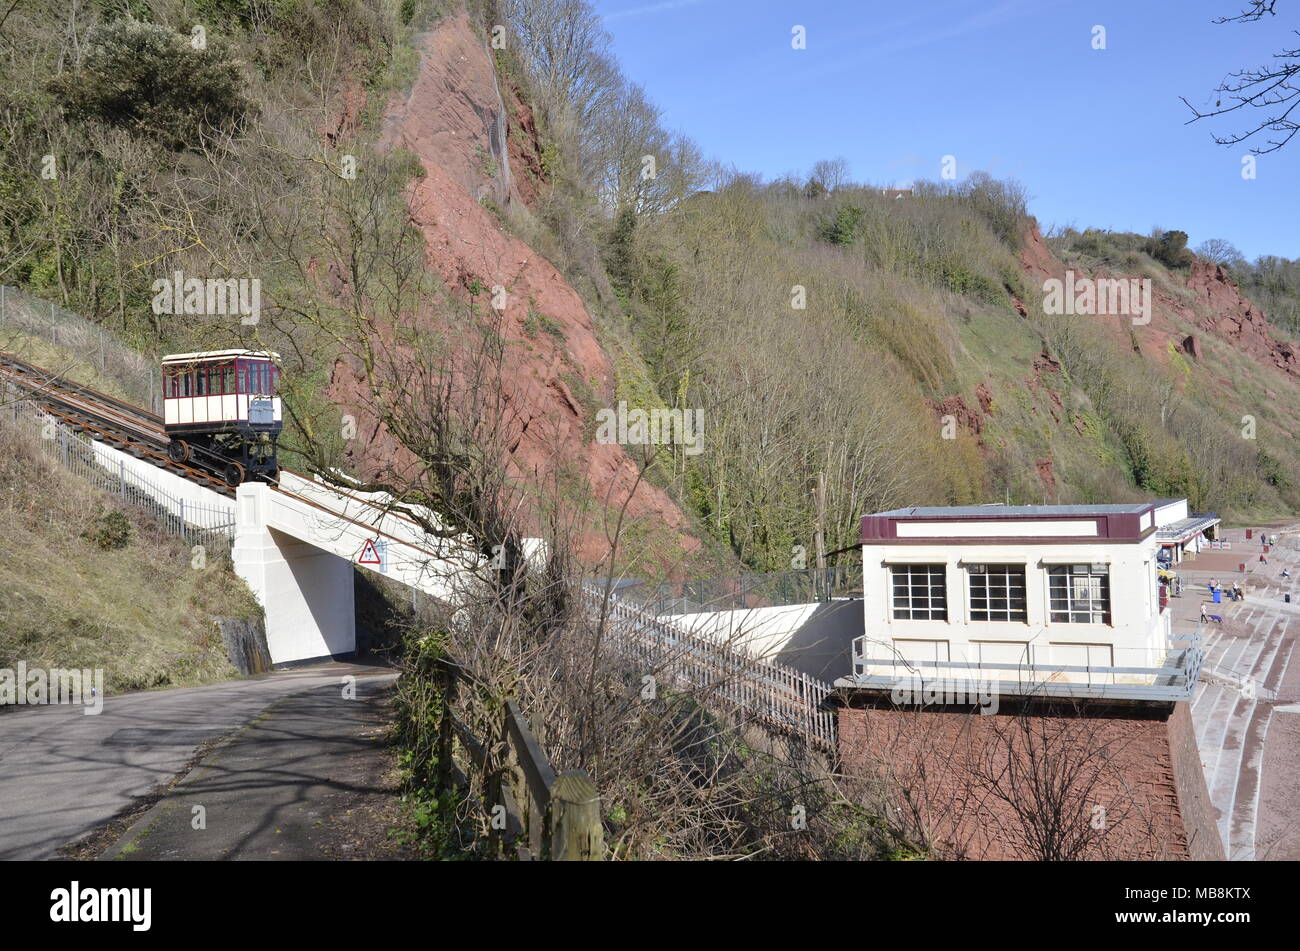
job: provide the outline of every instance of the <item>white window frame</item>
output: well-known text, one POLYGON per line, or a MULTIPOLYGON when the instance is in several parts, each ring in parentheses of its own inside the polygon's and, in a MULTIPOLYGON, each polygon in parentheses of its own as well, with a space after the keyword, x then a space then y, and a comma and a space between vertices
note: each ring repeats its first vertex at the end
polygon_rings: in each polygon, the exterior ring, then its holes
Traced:
MULTIPOLYGON (((1051 564, 1045 566, 1046 588, 1046 616, 1049 624, 1082 624, 1114 626, 1114 608, 1113 589, 1110 564, 1077 562, 1069 564, 1051 564), (1075 620, 1073 616, 1076 612, 1074 608, 1075 601, 1073 580, 1077 577, 1096 578, 1105 578, 1105 607, 1101 620, 1090 616, 1087 620, 1075 620), (1058 620, 1054 616, 1057 612, 1054 605, 1052 581, 1054 573, 1063 569, 1066 573, 1066 620, 1058 620), (1086 573, 1076 574, 1075 569, 1084 566, 1086 573)), ((1096 612, 1088 611, 1091 616, 1096 612)))
MULTIPOLYGON (((1028 624, 1030 615, 1029 606, 1029 575, 1027 563, 1019 562, 972 562, 962 564, 965 571, 965 592, 967 604, 967 622, 974 624, 1000 623, 1005 624, 1028 624), (1005 569, 1019 569, 1021 582, 1020 590, 1023 606, 1020 610, 1022 616, 1014 617, 1010 606, 1012 589, 1009 582, 1005 589, 1008 606, 1006 610, 1007 618, 997 617, 975 618, 975 613, 973 581, 977 575, 987 578, 990 567, 1005 569)), ((992 589, 986 589, 984 613, 992 615, 992 589)))
POLYGON ((891 622, 922 621, 940 621, 946 623, 951 621, 951 608, 947 582, 947 565, 937 563, 892 563, 887 565, 888 577, 888 615, 891 622), (912 574, 925 569, 928 580, 926 587, 926 608, 917 608, 913 606, 913 589, 912 574), (901 609, 907 611, 908 616, 900 617, 897 613, 900 609, 896 601, 895 580, 895 572, 901 572, 907 576, 906 608, 901 609), (943 617, 934 617, 933 592, 936 587, 934 580, 937 576, 939 582, 937 586, 942 592, 943 600, 943 617), (914 612, 920 610, 926 611, 927 617, 915 617, 914 612))

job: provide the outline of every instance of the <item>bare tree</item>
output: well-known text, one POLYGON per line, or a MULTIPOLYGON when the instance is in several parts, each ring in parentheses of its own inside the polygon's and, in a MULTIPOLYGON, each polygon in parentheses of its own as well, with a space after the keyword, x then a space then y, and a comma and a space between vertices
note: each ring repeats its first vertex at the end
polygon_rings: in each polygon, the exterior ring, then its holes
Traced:
POLYGON ((1197 256, 1205 260, 1224 266, 1238 267, 1246 264, 1244 257, 1236 247, 1224 239, 1212 238, 1203 242, 1194 249, 1197 256))
POLYGON ((808 186, 810 190, 815 189, 819 192, 833 192, 849 183, 850 170, 847 160, 841 156, 836 158, 819 160, 813 166, 809 177, 808 186))
MULTIPOLYGON (((1292 115, 1300 101, 1300 87, 1295 83, 1300 71, 1300 46, 1293 46, 1276 51, 1272 65, 1233 71, 1215 89, 1214 107, 1204 110, 1195 106, 1184 97, 1180 97, 1193 115, 1188 123, 1249 109, 1262 111, 1263 117, 1254 120, 1242 131, 1222 136, 1214 135, 1214 141, 1221 145, 1234 145, 1245 142, 1262 133, 1273 133, 1263 146, 1253 146, 1251 150, 1256 156, 1282 149, 1300 129, 1300 120, 1292 115)), ((1248 7, 1234 16, 1221 17, 1213 21, 1218 24, 1256 22, 1266 16, 1276 16, 1276 0, 1248 0, 1248 7)))
POLYGON ((1047 861, 1158 858, 1167 852, 1153 815, 1131 776, 1140 762, 1121 733, 1106 730, 1080 706, 1069 702, 1025 701, 1013 712, 988 715, 949 707, 882 709, 867 716, 866 745, 851 749, 851 769, 834 780, 838 796, 872 817, 871 827, 880 838, 875 847, 891 852, 954 860, 1001 858, 1047 861))

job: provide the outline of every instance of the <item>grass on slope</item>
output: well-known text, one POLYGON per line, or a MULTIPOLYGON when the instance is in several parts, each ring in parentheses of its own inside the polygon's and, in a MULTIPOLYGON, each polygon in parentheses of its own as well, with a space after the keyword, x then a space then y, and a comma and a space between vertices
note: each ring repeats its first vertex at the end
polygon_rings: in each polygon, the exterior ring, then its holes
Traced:
POLYGON ((164 686, 188 686, 230 679, 238 675, 228 661, 215 618, 253 618, 260 610, 246 587, 231 571, 228 560, 209 553, 206 568, 193 568, 190 548, 179 539, 163 534, 148 516, 132 508, 117 508, 111 495, 89 487, 42 454, 36 435, 14 427, 7 413, 0 420, 0 604, 0 668, 14 668, 21 659, 31 667, 103 668, 107 694, 164 686), (120 511, 130 532, 124 547, 104 550, 90 538, 103 514, 120 511))

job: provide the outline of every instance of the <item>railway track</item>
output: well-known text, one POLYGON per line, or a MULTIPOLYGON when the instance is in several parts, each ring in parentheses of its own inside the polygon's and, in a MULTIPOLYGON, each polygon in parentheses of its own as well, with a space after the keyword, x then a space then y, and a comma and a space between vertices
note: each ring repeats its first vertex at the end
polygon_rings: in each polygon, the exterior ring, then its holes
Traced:
MULTIPOLYGON (((232 499, 236 498, 236 490, 221 477, 219 467, 225 461, 216 456, 212 472, 191 464, 173 462, 166 451, 170 441, 163 427, 163 419, 156 414, 22 360, 11 354, 0 351, 0 384, 8 383, 27 394, 28 399, 41 405, 43 410, 75 432, 150 462, 159 468, 232 499)), ((419 526, 416 521, 393 509, 338 486, 323 482, 313 477, 281 467, 282 471, 303 481, 328 488, 331 493, 361 508, 412 526, 419 526)), ((292 491, 276 481, 270 483, 275 490, 319 507, 319 503, 300 492, 292 491)), ((362 522, 342 516, 358 525, 362 522)), ((382 536, 396 538, 379 531, 382 536)))
POLYGON ((204 487, 233 499, 237 492, 218 474, 190 464, 173 462, 167 455, 168 437, 164 431, 162 419, 157 415, 24 361, 9 353, 0 352, 0 383, 8 383, 54 418, 64 423, 72 432, 84 434, 204 487))

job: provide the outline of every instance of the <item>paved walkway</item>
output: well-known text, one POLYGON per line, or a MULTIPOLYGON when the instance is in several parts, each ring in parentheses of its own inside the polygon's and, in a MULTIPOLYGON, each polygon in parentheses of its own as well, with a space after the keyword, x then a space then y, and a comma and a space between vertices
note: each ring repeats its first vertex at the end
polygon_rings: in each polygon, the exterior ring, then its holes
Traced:
POLYGON ((1230 551, 1207 551, 1177 568, 1185 583, 1184 594, 1170 603, 1176 633, 1195 631, 1203 599, 1208 612, 1223 617, 1223 624, 1208 622, 1203 631, 1206 660, 1191 710, 1202 762, 1228 859, 1300 859, 1300 794, 1294 779, 1300 772, 1300 663, 1295 650, 1300 617, 1300 536, 1294 526, 1268 529, 1280 535, 1279 544, 1269 552, 1266 566, 1258 561, 1262 548, 1257 537, 1246 542, 1243 530, 1225 530, 1221 536, 1233 545, 1230 551), (1239 581, 1247 595, 1243 601, 1212 604, 1205 584, 1213 577, 1226 586, 1239 581), (1286 592, 1291 594, 1293 604, 1283 602, 1286 592), (1279 577, 1284 566, 1292 577, 1279 577))
POLYGON ((249 723, 277 699, 327 685, 337 691, 342 677, 391 676, 387 669, 334 663, 210 686, 164 690, 106 697, 101 715, 85 716, 80 706, 26 707, 0 714, 0 859, 44 859, 53 857, 60 847, 95 830, 175 776, 191 760, 197 748, 249 723))
POLYGON ((388 726, 383 691, 394 676, 358 681, 355 699, 344 698, 337 686, 322 687, 280 700, 233 737, 212 751, 179 783, 102 855, 103 859, 157 860, 174 859, 314 860, 362 857, 352 851, 376 835, 376 829, 355 829, 350 821, 396 800, 393 777, 384 775, 388 726))

